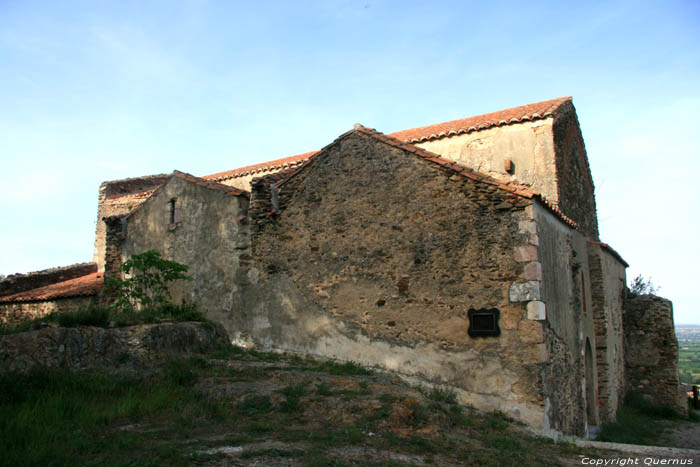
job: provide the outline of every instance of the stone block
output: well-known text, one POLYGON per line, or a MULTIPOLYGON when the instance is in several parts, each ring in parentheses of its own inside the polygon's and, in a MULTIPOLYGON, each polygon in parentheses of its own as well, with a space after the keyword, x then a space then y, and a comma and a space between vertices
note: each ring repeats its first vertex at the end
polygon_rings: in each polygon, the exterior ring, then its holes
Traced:
POLYGON ((527 304, 527 318, 530 320, 546 320, 546 307, 544 302, 538 301, 532 301, 527 304))
POLYGON ((534 234, 536 233, 536 224, 534 221, 528 220, 522 220, 524 221, 519 221, 518 226, 519 224, 519 233, 534 234))
POLYGON ((519 307, 522 305, 515 307, 508 307, 501 310, 501 314, 499 322, 499 326, 503 329, 516 329, 519 322, 522 318, 522 309, 519 307))
POLYGON ((543 335, 542 324, 539 322, 527 320, 524 320, 519 323, 518 330, 520 341, 527 344, 538 344, 544 341, 543 335))
POLYGON ((540 245, 539 244, 539 238, 537 234, 533 233, 530 237, 530 244, 536 246, 540 245))
POLYGON ((532 245, 528 245, 524 246, 514 247, 514 259, 519 262, 526 262, 537 261, 537 248, 532 245))
POLYGON ((544 343, 535 344, 526 346, 521 355, 522 362, 526 364, 541 363, 545 363, 548 359, 548 355, 546 347, 544 343))
POLYGON ((541 263, 534 261, 525 265, 524 270, 524 278, 529 281, 542 281, 542 270, 541 263))
POLYGON ((510 301, 515 303, 529 301, 540 300, 540 290, 538 281, 529 281, 525 282, 513 282, 510 287, 509 294, 510 301))

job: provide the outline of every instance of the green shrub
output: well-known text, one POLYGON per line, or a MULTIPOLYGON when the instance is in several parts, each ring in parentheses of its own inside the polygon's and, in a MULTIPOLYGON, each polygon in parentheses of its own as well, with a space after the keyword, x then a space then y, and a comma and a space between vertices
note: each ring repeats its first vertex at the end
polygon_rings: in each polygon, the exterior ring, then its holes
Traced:
POLYGON ((119 266, 124 278, 113 277, 108 279, 105 284, 106 289, 116 294, 115 306, 120 309, 137 309, 154 305, 161 305, 169 303, 171 299, 169 285, 173 282, 181 280, 192 280, 186 274, 188 266, 169 260, 163 259, 158 251, 150 250, 139 254, 135 254, 119 266))

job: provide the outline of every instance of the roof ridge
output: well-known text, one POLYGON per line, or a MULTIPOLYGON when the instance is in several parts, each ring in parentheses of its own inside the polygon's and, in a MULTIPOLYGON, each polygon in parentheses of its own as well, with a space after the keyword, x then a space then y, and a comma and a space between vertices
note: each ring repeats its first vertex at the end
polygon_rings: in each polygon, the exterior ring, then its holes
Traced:
POLYGON ((282 158, 229 170, 203 176, 202 178, 208 180, 214 180, 218 182, 230 179, 262 172, 278 169, 284 170, 288 168, 298 166, 320 151, 316 150, 303 153, 292 156, 282 158))
POLYGON ((402 140, 412 142, 424 142, 462 134, 466 134, 487 129, 498 126, 502 126, 544 119, 555 116, 564 104, 572 101, 571 95, 509 108, 497 111, 445 122, 413 128, 390 133, 390 135, 402 140))
MULTIPOLYGON (((500 126, 537 120, 551 117, 557 114, 563 104, 573 101, 571 95, 557 98, 546 100, 493 112, 435 124, 397 131, 388 135, 398 139, 414 143, 427 141, 483 130, 496 126, 500 126), (471 123, 465 127, 460 127, 460 121, 464 124, 471 123)), ((321 151, 322 149, 251 165, 203 176, 202 178, 219 182, 238 177, 274 170, 282 170, 299 166, 321 151)), ((356 124, 364 128, 361 124, 356 124)))
POLYGON ((201 177, 194 176, 194 175, 176 170, 175 169, 171 175, 186 181, 211 189, 222 191, 234 196, 246 195, 250 194, 247 191, 231 186, 216 182, 212 180, 208 180, 201 177))

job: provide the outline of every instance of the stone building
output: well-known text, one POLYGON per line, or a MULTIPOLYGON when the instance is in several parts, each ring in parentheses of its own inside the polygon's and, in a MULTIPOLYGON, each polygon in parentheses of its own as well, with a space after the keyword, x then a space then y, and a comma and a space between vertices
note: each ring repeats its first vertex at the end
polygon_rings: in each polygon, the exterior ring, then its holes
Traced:
MULTIPOLYGON (((359 124, 321 150, 202 177, 179 173, 106 182, 100 187, 94 268, 105 275, 118 274, 118 264, 135 253, 155 248, 170 259, 189 265, 193 281, 179 285, 173 296, 193 303, 224 326, 235 343, 341 359, 391 370, 417 382, 451 386, 462 401, 483 409, 500 410, 545 433, 586 434, 588 427, 614 418, 626 390, 641 391, 666 404, 683 410, 678 387, 670 302, 653 300, 626 306, 625 261, 612 248, 599 240, 593 182, 577 117, 570 98, 560 98, 488 114, 384 135, 359 124), (641 368, 633 357, 641 345, 656 357, 655 366, 641 368), (642 331, 663 321, 663 342, 642 331), (662 373, 663 388, 650 384, 662 373)), ((11 296, 0 298, 0 312, 13 304, 11 296)))

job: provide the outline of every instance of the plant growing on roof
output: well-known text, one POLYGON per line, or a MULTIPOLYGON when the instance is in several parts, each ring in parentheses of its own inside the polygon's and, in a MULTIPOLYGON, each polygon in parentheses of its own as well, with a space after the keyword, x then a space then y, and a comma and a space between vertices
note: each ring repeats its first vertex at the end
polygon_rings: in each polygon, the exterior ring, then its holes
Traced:
POLYGON ((133 255, 119 266, 124 278, 109 278, 106 283, 108 290, 114 291, 116 296, 115 306, 121 309, 135 309, 144 307, 164 305, 170 303, 171 297, 169 287, 171 283, 181 280, 191 280, 191 277, 187 276, 188 266, 180 263, 162 258, 159 252, 155 250, 150 250, 142 253, 133 255))

